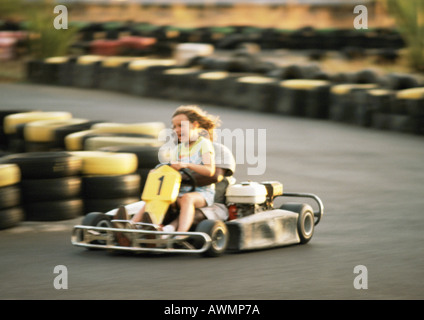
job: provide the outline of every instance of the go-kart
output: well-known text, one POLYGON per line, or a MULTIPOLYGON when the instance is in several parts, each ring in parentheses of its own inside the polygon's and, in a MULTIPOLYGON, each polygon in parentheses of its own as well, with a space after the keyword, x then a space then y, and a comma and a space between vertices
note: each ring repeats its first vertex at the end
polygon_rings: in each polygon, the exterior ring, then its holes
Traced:
MULTIPOLYGON (((182 181, 181 174, 166 164, 149 172, 142 195, 142 201, 127 205, 125 208, 129 216, 136 214, 144 204, 145 211, 149 213, 152 221, 148 223, 144 222, 133 223, 128 220, 115 220, 114 216, 118 209, 114 209, 105 213, 93 212, 88 214, 84 217, 81 225, 74 226, 71 241, 73 245, 81 247, 139 252, 198 253, 207 256, 218 256, 227 251, 241 251, 261 249, 296 244, 305 244, 312 238, 315 226, 320 222, 325 208, 320 198, 314 194, 304 193, 283 193, 283 185, 275 181, 256 183, 251 181, 231 184, 226 189, 226 205, 229 211, 229 217, 227 221, 214 220, 203 220, 187 232, 169 232, 159 231, 158 226, 162 223, 172 204, 176 201, 182 181), (309 203, 283 203, 278 209, 274 209, 274 200, 278 197, 298 197, 312 199, 317 207, 315 212, 309 203), (130 243, 122 246, 117 239, 118 234, 124 234, 130 243), (115 225, 124 226, 119 228, 115 225)), ((185 171, 193 190, 195 186, 195 181, 189 172, 185 171)))

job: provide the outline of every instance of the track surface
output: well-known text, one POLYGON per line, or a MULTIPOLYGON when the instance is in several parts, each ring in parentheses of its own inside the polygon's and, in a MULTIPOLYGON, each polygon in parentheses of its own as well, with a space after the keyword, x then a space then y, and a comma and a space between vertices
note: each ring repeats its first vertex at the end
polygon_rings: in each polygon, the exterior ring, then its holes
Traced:
MULTIPOLYGON (((14 228, 0 231, 0 299, 259 299, 424 299, 424 237, 423 232, 424 182, 424 141, 422 137, 373 130, 330 122, 252 113, 215 106, 203 106, 210 112, 221 116, 222 128, 237 129, 266 129, 266 172, 260 176, 248 176, 247 169, 255 164, 239 164, 236 175, 239 181, 250 179, 258 181, 277 180, 283 182, 285 191, 317 193, 325 203, 325 216, 316 229, 313 239, 306 245, 226 255, 216 259, 208 259, 193 255, 141 255, 113 254, 102 251, 90 251, 70 245, 70 229, 81 219, 46 223, 36 222, 25 222, 14 228), (68 269, 68 290, 56 290, 54 267, 63 264, 68 269), (357 265, 366 266, 368 274, 368 289, 356 290, 353 282, 359 274, 353 272, 357 265)), ((0 84, 0 109, 37 109, 47 111, 70 111, 76 117, 127 123, 159 120, 169 123, 171 111, 183 102, 154 100, 111 92, 19 84, 0 84)))

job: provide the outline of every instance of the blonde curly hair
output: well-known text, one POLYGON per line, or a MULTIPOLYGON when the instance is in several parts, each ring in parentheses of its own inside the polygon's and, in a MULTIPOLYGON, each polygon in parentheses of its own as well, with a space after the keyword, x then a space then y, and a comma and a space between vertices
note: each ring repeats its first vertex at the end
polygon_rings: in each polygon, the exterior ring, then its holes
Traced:
POLYGON ((192 123, 196 120, 199 124, 199 127, 205 130, 210 140, 213 140, 213 130, 220 125, 220 120, 218 116, 211 115, 199 107, 195 105, 184 105, 177 108, 174 112, 172 118, 178 115, 182 114, 186 115, 187 119, 192 123))

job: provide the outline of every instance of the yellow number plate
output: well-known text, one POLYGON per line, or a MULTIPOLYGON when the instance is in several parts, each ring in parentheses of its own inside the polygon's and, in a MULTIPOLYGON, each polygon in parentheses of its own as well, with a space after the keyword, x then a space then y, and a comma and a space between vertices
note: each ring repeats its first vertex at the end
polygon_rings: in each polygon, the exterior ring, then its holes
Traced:
POLYGON ((154 224, 160 224, 168 209, 169 205, 176 201, 181 183, 181 176, 179 172, 172 168, 166 165, 164 165, 150 172, 146 181, 142 196, 142 200, 146 202, 146 210, 152 218, 154 224))

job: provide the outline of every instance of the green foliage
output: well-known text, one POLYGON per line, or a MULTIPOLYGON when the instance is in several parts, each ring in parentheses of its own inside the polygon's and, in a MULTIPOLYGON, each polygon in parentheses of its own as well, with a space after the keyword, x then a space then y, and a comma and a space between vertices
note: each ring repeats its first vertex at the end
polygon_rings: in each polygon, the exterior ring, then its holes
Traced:
POLYGON ((29 52, 33 59, 43 59, 48 57, 66 55, 69 47, 73 42, 77 32, 77 28, 69 23, 68 29, 56 29, 53 22, 59 13, 54 13, 54 8, 58 3, 51 0, 37 0, 29 2, 25 2, 21 0, 0 0, 0 18, 5 19, 12 17, 19 17, 24 22, 22 24, 29 33, 29 52))
POLYGON ((28 30, 30 30, 32 34, 29 43, 30 52, 33 57, 41 59, 49 57, 66 55, 69 47, 72 43, 76 34, 77 29, 69 24, 68 29, 56 29, 54 26, 54 20, 58 15, 53 12, 55 5, 44 1, 38 1, 37 7, 32 10, 27 11, 26 15, 28 20, 28 30))
POLYGON ((20 7, 21 9, 22 7, 22 0, 0 0, 0 18, 1 20, 5 20, 9 18, 14 17, 14 15, 19 14, 20 7))
POLYGON ((424 0, 386 0, 389 12, 395 18, 400 31, 401 32, 408 47, 410 67, 418 71, 424 71, 424 0))

